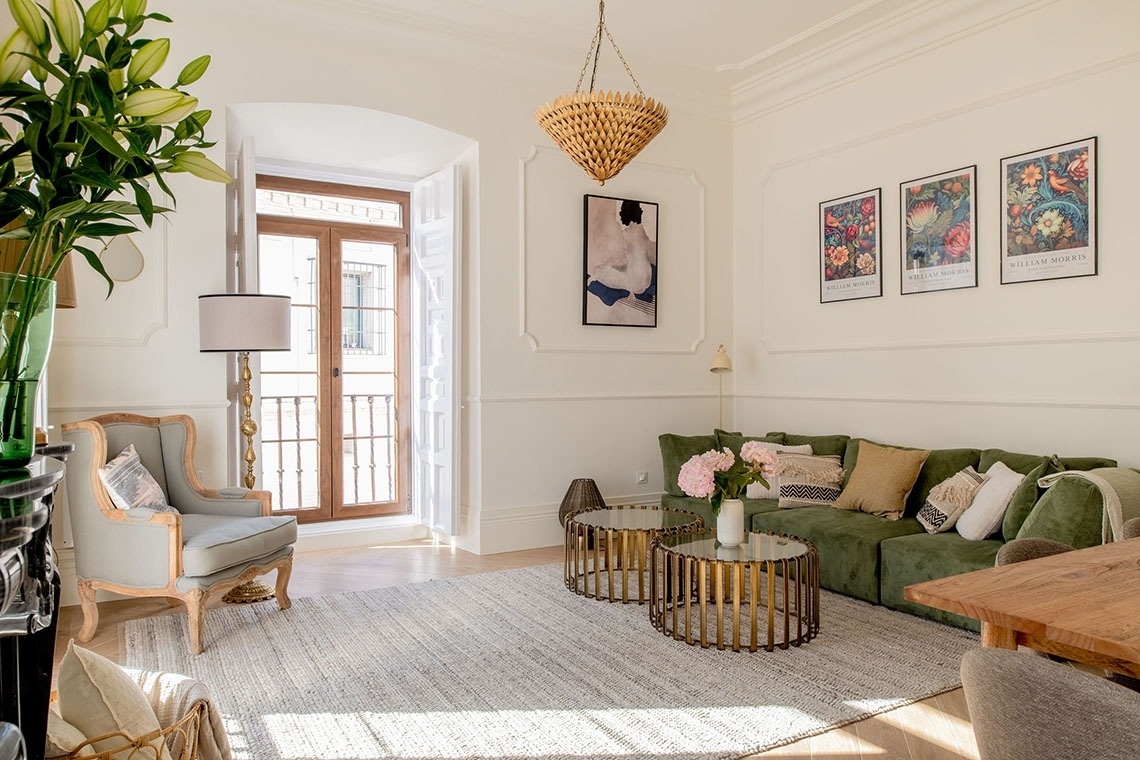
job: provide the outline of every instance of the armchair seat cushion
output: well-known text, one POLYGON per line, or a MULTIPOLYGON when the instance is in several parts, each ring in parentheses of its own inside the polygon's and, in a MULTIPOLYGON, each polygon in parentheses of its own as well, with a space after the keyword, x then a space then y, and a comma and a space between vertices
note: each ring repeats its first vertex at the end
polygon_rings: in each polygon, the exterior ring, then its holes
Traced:
POLYGON ((187 576, 207 576, 222 570, 260 558, 295 543, 297 536, 297 522, 294 516, 267 516, 251 518, 193 514, 184 514, 182 518, 183 536, 183 573, 187 576))

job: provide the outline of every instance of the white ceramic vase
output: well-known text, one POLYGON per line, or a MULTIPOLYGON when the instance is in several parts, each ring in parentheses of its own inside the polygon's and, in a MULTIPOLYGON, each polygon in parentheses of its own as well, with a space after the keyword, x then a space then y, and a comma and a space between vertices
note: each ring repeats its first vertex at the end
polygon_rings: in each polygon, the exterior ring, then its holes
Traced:
POLYGON ((716 521, 716 528, 717 540, 724 546, 736 546, 743 542, 744 534, 744 522, 743 501, 739 499, 724 499, 721 504, 716 521))

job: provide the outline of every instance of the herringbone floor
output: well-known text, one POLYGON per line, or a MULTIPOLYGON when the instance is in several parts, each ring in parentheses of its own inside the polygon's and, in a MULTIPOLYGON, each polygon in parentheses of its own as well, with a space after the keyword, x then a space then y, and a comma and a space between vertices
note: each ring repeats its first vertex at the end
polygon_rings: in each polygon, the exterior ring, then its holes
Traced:
MULTIPOLYGON (((426 541, 297 554, 289 592, 293 598, 368 589, 384 586, 562 561, 562 547, 555 547, 495 555, 479 556, 426 541)), ((786 760, 953 760, 978 758, 963 693, 960 689, 756 756, 786 760)), ((164 600, 143 599, 100 603, 100 625, 93 640, 85 645, 118 662, 122 656, 118 631, 123 621, 158 614, 182 613, 182 607, 172 607, 164 600)), ((78 607, 66 607, 61 610, 57 643, 57 663, 65 650, 67 641, 76 635, 83 619, 78 607)))

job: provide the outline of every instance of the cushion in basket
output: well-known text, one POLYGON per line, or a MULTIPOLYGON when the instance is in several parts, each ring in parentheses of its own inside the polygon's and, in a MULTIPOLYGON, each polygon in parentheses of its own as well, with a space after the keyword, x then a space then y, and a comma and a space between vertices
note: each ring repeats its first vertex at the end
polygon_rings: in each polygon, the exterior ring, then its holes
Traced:
POLYGON ((73 750, 86 742, 87 738, 80 730, 60 717, 54 705, 48 712, 45 757, 49 760, 66 757, 73 750))
POLYGON ((265 516, 253 518, 211 515, 186 514, 182 516, 183 536, 183 571, 185 576, 202 577, 264 556, 295 543, 297 535, 296 518, 291 516, 265 516))
POLYGON ((917 450, 880 446, 864 440, 860 443, 858 460, 842 493, 835 503, 836 508, 860 511, 893 520, 899 520, 904 513, 907 497, 917 480, 923 465, 931 452, 927 450, 917 450))
POLYGON ((979 473, 972 467, 967 467, 937 485, 932 489, 917 516, 919 522, 928 533, 942 533, 952 529, 960 516, 971 504, 977 492, 989 477, 979 473))
POLYGON ((843 472, 840 457, 836 455, 825 455, 817 456, 800 453, 779 453, 777 457, 776 474, 780 481, 779 492, 779 507, 785 509, 812 506, 831 506, 840 494, 843 472))
MULTIPOLYGON (((778 470, 764 476, 768 483, 767 487, 760 483, 749 483, 746 490, 746 497, 752 499, 779 499, 779 477, 778 470)), ((778 455, 782 453, 812 454, 811 446, 807 444, 793 446, 759 441, 762 448, 778 455)))
POLYGON ((142 463, 133 444, 130 444, 111 460, 98 469, 98 474, 115 506, 119 509, 148 508, 158 512, 178 512, 167 501, 162 489, 142 463))
MULTIPOLYGON (((115 732, 121 732, 136 738, 160 730, 159 723, 143 692, 120 667, 106 658, 69 642, 68 649, 60 664, 58 674, 58 704, 60 717, 89 739, 115 732)), ((121 736, 93 743, 93 748, 98 752, 116 749, 124 744, 121 736)), ((153 742, 162 760, 171 760, 163 738, 159 737, 153 742)))

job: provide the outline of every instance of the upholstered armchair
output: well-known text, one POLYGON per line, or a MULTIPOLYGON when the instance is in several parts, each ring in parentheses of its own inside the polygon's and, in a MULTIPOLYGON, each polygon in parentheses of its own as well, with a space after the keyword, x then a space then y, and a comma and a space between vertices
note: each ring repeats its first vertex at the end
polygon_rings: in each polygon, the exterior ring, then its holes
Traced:
POLYGON ((185 415, 150 417, 120 413, 62 425, 64 440, 75 444, 75 452, 69 457, 66 490, 75 544, 75 558, 83 623, 77 639, 90 642, 98 626, 97 590, 102 589, 125 595, 166 597, 186 604, 191 652, 203 652, 203 629, 206 598, 276 569, 276 599, 282 611, 290 606, 287 590, 297 532, 295 517, 270 515, 270 492, 241 489, 210 490, 201 486, 194 463, 196 432, 193 420, 185 415), (131 445, 174 511, 163 511, 141 506, 128 509, 118 508, 100 475, 100 468, 131 445))

